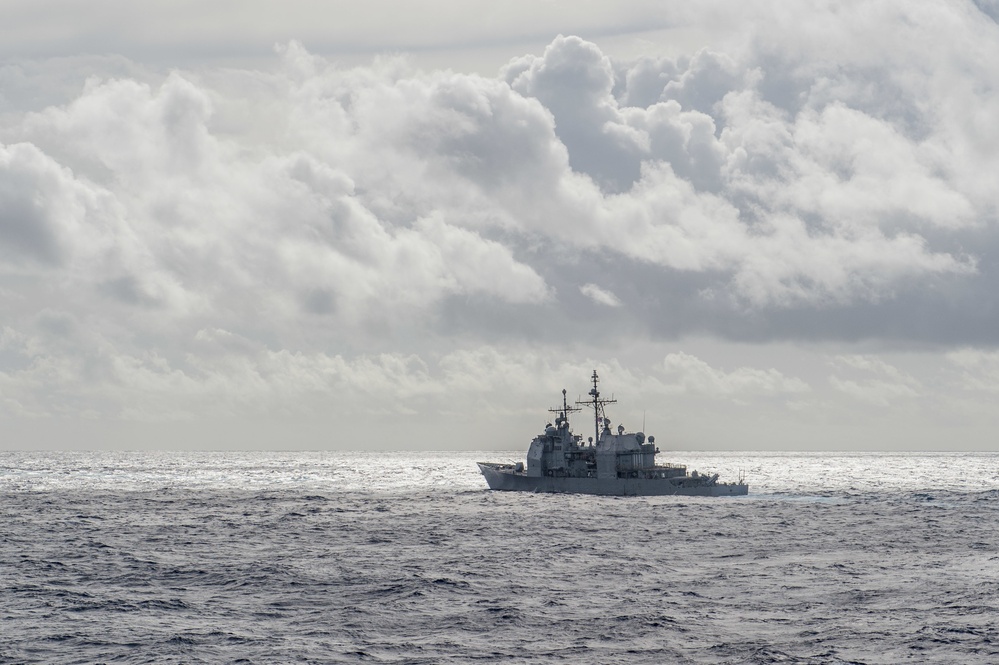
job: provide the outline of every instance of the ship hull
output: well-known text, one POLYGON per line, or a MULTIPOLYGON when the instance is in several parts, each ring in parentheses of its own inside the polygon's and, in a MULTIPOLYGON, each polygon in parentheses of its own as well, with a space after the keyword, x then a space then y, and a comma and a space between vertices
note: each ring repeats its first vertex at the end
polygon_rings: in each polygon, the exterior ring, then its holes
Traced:
POLYGON ((540 476, 530 476, 507 465, 479 462, 478 466, 491 490, 583 494, 613 496, 739 496, 748 494, 748 485, 732 483, 709 483, 697 478, 690 477, 645 479, 639 478, 611 478, 607 479, 540 476))

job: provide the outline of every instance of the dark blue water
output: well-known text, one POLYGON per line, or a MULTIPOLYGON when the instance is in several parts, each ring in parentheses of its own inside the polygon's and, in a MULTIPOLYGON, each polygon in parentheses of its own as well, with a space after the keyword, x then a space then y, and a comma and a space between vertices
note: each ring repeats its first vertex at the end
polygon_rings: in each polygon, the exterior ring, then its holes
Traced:
POLYGON ((491 493, 475 474, 472 455, 175 454, 111 454, 41 455, 2 453, 0 457, 0 663, 527 663, 999 663, 999 482, 994 455, 865 456, 732 454, 695 459, 706 469, 747 469, 752 495, 737 499, 617 498, 491 493), (885 471, 861 478, 858 467, 885 471))

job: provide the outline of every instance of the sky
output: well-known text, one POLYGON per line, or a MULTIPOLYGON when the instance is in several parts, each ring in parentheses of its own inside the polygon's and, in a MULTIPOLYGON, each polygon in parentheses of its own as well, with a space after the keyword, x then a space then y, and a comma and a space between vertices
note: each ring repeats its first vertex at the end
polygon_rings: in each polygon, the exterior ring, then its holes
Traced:
POLYGON ((999 419, 999 3, 995 0, 608 2, 586 1, 261 2, 6 0, 0 10, 0 449, 524 450, 562 397, 585 396, 596 369, 613 423, 654 435, 663 450, 996 450, 999 419))

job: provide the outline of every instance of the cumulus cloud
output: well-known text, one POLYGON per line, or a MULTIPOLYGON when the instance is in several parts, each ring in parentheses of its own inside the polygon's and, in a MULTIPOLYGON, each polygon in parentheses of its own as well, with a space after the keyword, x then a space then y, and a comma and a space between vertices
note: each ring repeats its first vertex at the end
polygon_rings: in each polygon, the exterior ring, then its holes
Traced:
MULTIPOLYGON (((914 338, 947 344, 966 336, 994 341, 997 309, 978 305, 990 296, 999 209, 993 175, 999 166, 998 94, 999 33, 985 12, 948 3, 887 4, 874 11, 809 5, 761 20, 747 7, 720 18, 745 26, 746 39, 622 60, 577 35, 555 36, 545 48, 513 59, 494 76, 419 69, 404 57, 380 57, 364 65, 344 66, 289 40, 261 68, 195 68, 152 74, 137 63, 88 58, 85 70, 95 74, 65 103, 5 104, 0 120, 0 301, 9 318, 3 393, 11 409, 46 410, 29 386, 80 394, 63 405, 78 412, 110 412, 84 393, 105 380, 108 404, 131 392, 192 394, 233 377, 244 388, 299 385, 329 388, 333 373, 367 386, 361 366, 404 372, 414 395, 429 394, 435 366, 447 377, 475 366, 454 348, 527 339, 597 348, 623 335, 667 336, 702 332, 761 341, 820 334, 825 339, 914 338), (901 325, 898 321, 926 321, 945 307, 953 326, 901 325)), ((664 365, 671 389, 718 396, 791 394, 809 387, 776 368, 720 370, 686 354, 672 354, 664 365)), ((836 391, 877 405, 920 394, 926 387, 867 358, 843 356, 830 382, 836 391)), ((197 404, 179 399, 171 413, 189 413, 197 404)), ((233 409, 251 407, 257 397, 234 398, 233 409)))
MULTIPOLYGON (((924 228, 959 228, 974 224, 989 209, 976 206, 953 180, 943 177, 949 158, 932 141, 913 142, 887 119, 831 101, 820 106, 798 108, 794 115, 764 99, 758 64, 704 51, 683 62, 656 61, 662 87, 659 100, 645 107, 623 106, 614 93, 614 67, 595 45, 570 37, 559 37, 540 55, 514 60, 502 73, 515 91, 540 100, 553 114, 556 134, 568 150, 571 169, 591 177, 605 195, 596 196, 588 238, 651 263, 683 270, 718 270, 732 277, 727 286, 734 296, 757 306, 791 306, 889 298, 896 284, 910 275, 974 275, 975 257, 931 247, 924 228), (609 229, 625 232, 601 237, 609 229)), ((645 61, 615 75, 631 84, 630 74, 648 70, 645 61)), ((617 95, 630 101, 628 88, 617 95)))
POLYGON ((70 178, 66 172, 29 143, 11 147, 0 146, 0 204, 4 211, 0 226, 5 263, 12 265, 24 262, 57 265, 63 262, 65 237, 72 231, 60 229, 59 224, 74 221, 75 197, 63 183, 70 178))
MULTIPOLYGON (((575 37, 558 37, 542 54, 513 60, 496 79, 442 72, 418 73, 401 61, 384 61, 370 68, 339 69, 293 42, 282 50, 284 69, 216 84, 173 72, 158 87, 130 79, 91 80, 76 101, 24 117, 17 150, 62 171, 62 177, 17 188, 21 197, 33 188, 48 205, 58 205, 72 186, 101 202, 107 241, 120 248, 116 272, 100 277, 100 292, 118 300, 203 312, 251 284, 267 306, 285 310, 292 299, 311 313, 334 312, 360 322, 385 305, 400 312, 455 296, 484 295, 518 303, 545 303, 554 293, 540 275, 568 259, 568 252, 611 253, 669 270, 711 275, 716 286, 697 293, 726 293, 735 307, 839 306, 888 298, 908 279, 974 275, 976 258, 940 241, 942 232, 976 226, 982 206, 946 177, 947 153, 931 140, 913 141, 886 119, 836 101, 790 113, 764 100, 760 67, 752 52, 732 55, 703 50, 688 58, 615 64, 594 44, 575 37), (652 70, 658 70, 659 96, 645 107, 635 105, 637 82, 652 70), (247 115, 273 119, 269 126, 245 125, 247 115), (538 253, 538 242, 559 248, 556 255, 538 253), (470 265, 485 264, 490 278, 470 265)), ((9 192, 11 216, 3 228, 22 255, 50 263, 60 257, 60 234, 43 220, 74 215, 30 211, 9 192)))
MULTIPOLYGON (((488 295, 512 302, 541 302, 551 295, 542 278, 500 243, 444 221, 453 210, 407 209, 402 217, 381 213, 380 192, 370 200, 357 196, 355 177, 368 187, 363 168, 352 177, 343 171, 355 155, 317 155, 291 147, 286 152, 245 154, 243 146, 215 135, 209 127, 214 109, 207 93, 176 73, 157 89, 131 81, 90 82, 80 98, 65 108, 53 108, 26 118, 23 133, 34 142, 18 144, 5 152, 7 169, 19 167, 18 178, 34 178, 21 186, 6 188, 11 214, 2 229, 21 255, 52 263, 61 259, 62 244, 84 256, 81 242, 51 226, 76 222, 91 237, 99 223, 106 227, 101 238, 117 260, 87 274, 108 296, 132 303, 165 303, 158 290, 176 289, 175 314, 182 315, 185 308, 203 311, 264 305, 282 312, 292 300, 309 300, 313 311, 337 309, 347 319, 362 320, 374 312, 394 311, 397 315, 453 295, 488 295), (90 211, 76 199, 86 196, 111 210, 90 211), (30 208, 24 197, 55 210, 30 208), (252 290, 256 304, 240 302, 252 290)), ((419 197, 418 184, 395 183, 388 193, 419 197)), ((421 141, 432 134, 417 121, 405 130, 421 141)), ((430 166, 429 160, 416 160, 403 178, 430 166)), ((431 145, 434 160, 446 152, 431 145)), ((469 152, 463 148, 454 150, 466 160, 469 152)), ((419 95, 430 89, 417 85, 419 95)))

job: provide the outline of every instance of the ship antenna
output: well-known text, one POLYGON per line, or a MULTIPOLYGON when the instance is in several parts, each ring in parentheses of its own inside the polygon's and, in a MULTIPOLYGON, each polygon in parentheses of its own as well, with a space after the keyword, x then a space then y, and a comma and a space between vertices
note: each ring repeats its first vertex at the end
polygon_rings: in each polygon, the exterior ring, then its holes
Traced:
POLYGON ((616 403, 616 399, 601 399, 598 387, 598 376, 595 369, 591 378, 593 383, 593 387, 589 393, 593 400, 585 403, 577 400, 577 404, 589 406, 594 409, 595 436, 594 443, 599 442, 600 424, 604 417, 604 405, 612 403, 616 403))
POLYGON ((566 394, 567 390, 563 389, 562 391, 563 397, 563 404, 560 410, 558 407, 549 409, 548 411, 562 417, 565 423, 568 424, 568 413, 582 410, 578 408, 568 407, 567 403, 566 394))
POLYGON ((594 369, 592 377, 593 387, 590 393, 593 398, 593 406, 595 417, 595 436, 594 441, 595 443, 599 442, 600 421, 602 418, 602 413, 599 404, 598 377, 596 370, 594 369))

